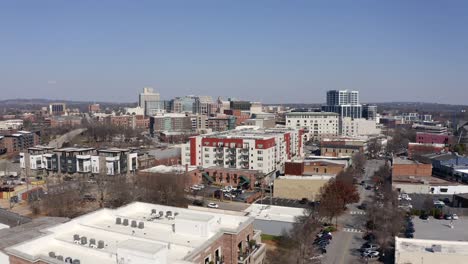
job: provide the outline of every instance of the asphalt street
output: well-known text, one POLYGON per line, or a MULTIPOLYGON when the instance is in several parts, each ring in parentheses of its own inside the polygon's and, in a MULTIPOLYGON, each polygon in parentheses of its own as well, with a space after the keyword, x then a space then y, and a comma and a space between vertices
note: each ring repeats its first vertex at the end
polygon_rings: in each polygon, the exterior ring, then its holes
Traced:
MULTIPOLYGON (((343 215, 338 218, 338 231, 334 233, 333 239, 327 249, 327 253, 321 263, 332 264, 365 263, 365 262, 360 256, 359 250, 365 241, 362 237, 365 231, 365 221, 366 217, 364 212, 356 207, 373 194, 373 190, 365 190, 365 186, 360 186, 359 184, 358 189, 360 196, 360 202, 358 203, 349 205, 347 210, 343 215)), ((363 179, 366 183, 370 183, 371 177, 378 168, 384 164, 384 160, 369 160, 366 164, 366 170, 363 179)))
POLYGON ((76 129, 62 135, 56 139, 50 141, 48 145, 51 147, 61 148, 64 143, 70 141, 75 137, 88 129, 84 128, 78 128, 80 129, 76 129))

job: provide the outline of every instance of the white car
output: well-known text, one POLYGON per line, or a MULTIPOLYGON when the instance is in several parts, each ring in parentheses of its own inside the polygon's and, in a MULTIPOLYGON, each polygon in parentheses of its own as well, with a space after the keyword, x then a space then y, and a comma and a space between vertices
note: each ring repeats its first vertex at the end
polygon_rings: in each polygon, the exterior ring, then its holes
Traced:
POLYGON ((237 197, 233 194, 229 193, 225 193, 224 196, 228 198, 235 198, 237 197))
POLYGON ((434 201, 434 205, 445 206, 445 203, 441 201, 437 200, 438 201, 434 201))
POLYGON ((452 214, 451 216, 453 220, 458 220, 459 218, 457 214, 452 214))
POLYGON ((362 255, 363 257, 368 258, 375 258, 379 256, 379 252, 374 250, 366 250, 368 251, 364 251, 362 255))
POLYGON ((412 199, 408 194, 404 193, 403 193, 398 196, 398 200, 402 200, 411 201, 412 199))
POLYGON ((207 207, 212 208, 218 208, 219 206, 215 203, 208 203, 207 207))
POLYGON ((195 185, 190 188, 195 191, 200 191, 202 188, 197 185, 195 185))

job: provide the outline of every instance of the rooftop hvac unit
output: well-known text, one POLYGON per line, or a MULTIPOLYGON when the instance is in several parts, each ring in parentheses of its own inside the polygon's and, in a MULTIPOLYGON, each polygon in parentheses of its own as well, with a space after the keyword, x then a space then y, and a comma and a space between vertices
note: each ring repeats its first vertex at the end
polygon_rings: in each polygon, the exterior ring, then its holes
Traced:
POLYGON ((98 243, 98 249, 103 249, 105 245, 103 240, 99 240, 98 243))
POLYGON ((57 258, 57 260, 63 261, 63 256, 62 255, 58 255, 57 258))
POLYGON ((72 258, 71 257, 67 257, 67 259, 66 257, 64 262, 67 263, 72 264, 72 258))
POLYGON ((74 243, 79 244, 80 242, 80 236, 78 234, 74 234, 73 237, 73 239, 74 243))
POLYGON ((139 222, 138 224, 138 228, 141 229, 145 228, 144 227, 144 222, 139 222))
POLYGON ((74 259, 76 260, 73 260, 72 264, 80 264, 80 260, 78 259, 74 259))
POLYGON ((53 251, 49 252, 48 256, 49 254, 49 257, 54 258, 56 258, 56 256, 55 252, 51 252, 53 251))
POLYGON ((432 248, 433 252, 441 252, 442 250, 442 246, 440 245, 432 245, 432 248))
POLYGON ((166 217, 172 217, 172 211, 167 211, 166 213, 166 217))
POLYGON ((90 247, 91 245, 95 245, 96 244, 96 240, 93 238, 91 238, 89 243, 90 247))
POLYGON ((121 225, 122 223, 122 219, 119 217, 118 218, 117 216, 116 221, 115 223, 118 225, 121 225))
POLYGON ((128 222, 129 220, 128 219, 124 219, 123 221, 123 225, 126 226, 128 226, 129 223, 128 222))
POLYGON ((131 221, 131 226, 132 228, 136 228, 137 226, 137 222, 134 220, 131 221))
POLYGON ((157 212, 156 209, 152 209, 151 211, 151 215, 156 215, 157 212))
POLYGON ((85 236, 81 237, 81 243, 82 245, 86 245, 87 243, 87 238, 88 237, 85 236))

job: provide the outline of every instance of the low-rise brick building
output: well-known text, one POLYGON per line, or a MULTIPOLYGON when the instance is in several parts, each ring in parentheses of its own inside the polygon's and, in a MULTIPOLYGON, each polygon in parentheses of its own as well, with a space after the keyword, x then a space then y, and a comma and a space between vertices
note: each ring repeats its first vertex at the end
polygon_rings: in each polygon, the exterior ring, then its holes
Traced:
POLYGON ((262 264, 265 257, 266 247, 261 241, 261 231, 255 230, 253 226, 254 218, 245 216, 241 214, 225 214, 221 211, 205 209, 189 209, 137 202, 116 209, 102 209, 76 218, 63 224, 43 230, 43 234, 28 241, 6 248, 5 252, 9 255, 10 263, 18 264, 43 263, 51 264, 60 262, 71 263, 95 263, 104 264, 127 263, 151 264, 158 263, 184 263, 203 264, 214 263, 237 264, 262 264))
POLYGON ((411 176, 422 177, 432 177, 432 164, 421 163, 417 161, 405 158, 399 157, 394 157, 392 164, 392 178, 403 177, 411 176))
POLYGON ((435 133, 421 132, 417 132, 416 135, 416 141, 417 143, 428 144, 442 144, 446 145, 451 143, 452 139, 452 136, 451 136, 446 133, 435 133))

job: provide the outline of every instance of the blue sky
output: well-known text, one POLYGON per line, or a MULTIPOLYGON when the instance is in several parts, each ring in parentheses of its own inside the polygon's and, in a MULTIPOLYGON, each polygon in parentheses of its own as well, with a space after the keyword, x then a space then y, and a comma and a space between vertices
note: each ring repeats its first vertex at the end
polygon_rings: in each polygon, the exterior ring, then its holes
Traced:
POLYGON ((117 0, 83 1, 6 1, 0 1, 0 99, 15 98, 42 98, 129 102, 136 101, 138 92, 145 86, 154 87, 165 99, 187 94, 207 95, 259 100, 268 103, 318 103, 324 101, 326 89, 356 89, 361 91, 361 100, 365 102, 402 101, 419 101, 468 104, 468 1, 415 1, 331 1, 219 0, 121 1, 117 0))

